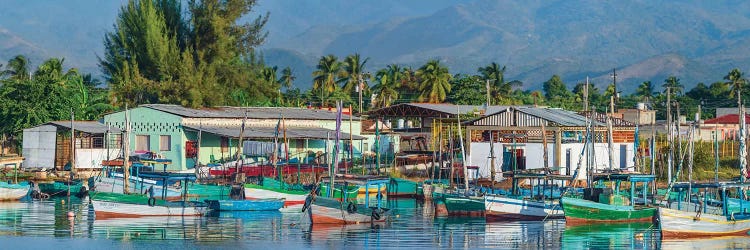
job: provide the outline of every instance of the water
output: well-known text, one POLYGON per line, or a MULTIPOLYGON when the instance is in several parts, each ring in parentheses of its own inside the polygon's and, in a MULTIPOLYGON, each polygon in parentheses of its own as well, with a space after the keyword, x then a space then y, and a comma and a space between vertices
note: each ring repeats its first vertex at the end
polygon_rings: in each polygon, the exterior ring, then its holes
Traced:
POLYGON ((279 212, 233 212, 211 213, 204 217, 155 217, 132 219, 95 220, 93 212, 86 202, 79 200, 52 199, 43 201, 0 202, 0 249, 47 249, 53 246, 58 249, 203 249, 207 248, 230 249, 244 248, 263 249, 310 249, 369 249, 388 248, 411 249, 438 248, 564 249, 634 248, 639 249, 668 248, 695 249, 750 248, 750 238, 726 238, 707 240, 689 240, 661 241, 658 231, 649 224, 630 224, 566 227, 563 219, 540 222, 485 223, 484 219, 458 218, 433 218, 431 205, 410 199, 389 200, 388 206, 395 210, 393 221, 380 225, 363 225, 316 227, 311 228, 297 209, 285 209, 279 212), (67 215, 70 210, 77 215, 70 220, 67 215))

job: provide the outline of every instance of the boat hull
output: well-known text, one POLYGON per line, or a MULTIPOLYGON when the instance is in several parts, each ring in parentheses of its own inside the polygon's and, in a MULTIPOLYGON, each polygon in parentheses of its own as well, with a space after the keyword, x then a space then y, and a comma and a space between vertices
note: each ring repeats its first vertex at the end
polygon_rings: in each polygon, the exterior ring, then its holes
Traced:
POLYGON ((567 225, 574 225, 594 223, 619 223, 642 222, 653 222, 658 209, 651 207, 638 207, 618 205, 612 205, 595 202, 582 199, 567 197, 562 197, 561 202, 567 225))
POLYGON ((208 208, 213 210, 224 211, 276 211, 284 206, 284 199, 259 199, 257 200, 207 200, 208 208))
POLYGON ((91 201, 94 208, 96 219, 121 218, 135 218, 153 216, 200 216, 204 214, 206 210, 205 207, 185 206, 177 207, 156 205, 152 206, 140 204, 133 204, 110 201, 104 201, 93 199, 91 201))
POLYGON ((550 202, 531 201, 507 197, 491 195, 485 196, 486 218, 487 221, 538 221, 548 219, 559 219, 564 218, 562 207, 558 204, 554 204, 550 202))
POLYGON ((53 182, 51 183, 40 183, 38 184, 40 192, 48 194, 51 196, 70 196, 69 192, 72 193, 79 193, 84 185, 80 182, 70 184, 61 182, 53 182))
POLYGON ((658 209, 661 232, 663 238, 700 238, 730 236, 750 236, 750 219, 732 221, 723 216, 711 214, 703 214, 696 219, 696 212, 687 212, 673 209, 663 208, 658 209))
POLYGON ((18 187, 0 187, 0 201, 7 201, 18 200, 28 195, 29 191, 29 185, 14 184, 20 186, 18 187))
POLYGON ((417 197, 421 196, 420 191, 422 191, 420 187, 420 183, 415 182, 410 180, 397 178, 391 178, 391 179, 387 187, 388 192, 386 193, 390 197, 417 197))
MULTIPOLYGON (((349 206, 341 205, 340 201, 330 198, 316 197, 310 206, 309 211, 312 224, 341 225, 366 223, 383 222, 387 219, 387 214, 376 217, 372 214, 373 209, 360 204, 356 205, 356 211, 348 211, 349 206)), ((384 209, 383 211, 387 213, 388 211, 384 209)))
POLYGON ((245 188, 245 195, 246 199, 256 200, 259 199, 283 199, 285 207, 300 205, 304 204, 307 194, 301 194, 301 192, 290 192, 276 191, 257 187, 253 187, 246 185, 245 188))
POLYGON ((480 217, 484 217, 486 212, 484 198, 466 197, 461 197, 446 195, 444 199, 445 206, 447 210, 449 216, 457 216, 480 217))

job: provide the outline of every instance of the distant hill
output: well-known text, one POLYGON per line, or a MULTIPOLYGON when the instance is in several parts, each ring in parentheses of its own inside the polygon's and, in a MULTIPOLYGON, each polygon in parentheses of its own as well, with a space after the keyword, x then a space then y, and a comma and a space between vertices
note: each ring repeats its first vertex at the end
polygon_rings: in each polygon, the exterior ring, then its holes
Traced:
MULTIPOLYGON (((271 12, 267 29, 270 34, 261 51, 267 64, 292 67, 297 77, 296 86, 305 89, 311 86, 311 74, 320 56, 332 53, 341 57, 357 52, 371 59, 367 66, 373 72, 391 63, 417 67, 434 57, 447 64, 453 73, 475 73, 477 68, 494 61, 507 66, 507 79, 522 80, 525 89, 540 89, 543 82, 558 73, 570 87, 588 77, 602 89, 613 80, 610 75, 613 68, 617 68, 619 89, 631 93, 641 81, 651 80, 659 87, 668 75, 677 75, 688 90, 700 81, 708 84, 720 80, 734 66, 750 73, 750 2, 735 0, 646 1, 542 0, 517 1, 473 0, 350 1, 338 0, 260 0, 256 14, 271 12)), ((96 55, 102 54, 102 36, 111 28, 120 5, 125 1, 94 1, 78 0, 59 2, 0 0, 0 45, 0 63, 17 54, 28 54, 34 63, 51 56, 66 57, 66 66, 74 66, 97 74, 96 55)))

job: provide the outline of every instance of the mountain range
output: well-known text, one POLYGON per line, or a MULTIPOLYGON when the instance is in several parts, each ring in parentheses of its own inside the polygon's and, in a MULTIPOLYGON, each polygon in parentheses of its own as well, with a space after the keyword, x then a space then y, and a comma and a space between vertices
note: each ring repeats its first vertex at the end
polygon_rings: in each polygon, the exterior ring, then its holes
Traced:
MULTIPOLYGON (((556 73, 571 87, 587 77, 602 89, 612 82, 611 73, 616 68, 618 88, 625 92, 631 92, 643 81, 650 80, 658 86, 670 75, 678 76, 688 90, 701 81, 708 84, 721 80, 731 68, 750 69, 750 2, 734 0, 701 1, 697 0, 678 1, 642 0, 627 1, 551 0, 508 1, 480 0, 455 1, 449 0, 376 1, 314 0, 260 0, 254 14, 271 13, 266 29, 270 34, 260 50, 267 65, 292 66, 297 78, 296 86, 305 89, 311 87, 311 73, 322 55, 333 54, 342 57, 356 52, 369 59, 367 69, 373 72, 389 64, 398 63, 416 68, 430 59, 439 59, 449 67, 452 73, 476 73, 477 68, 495 62, 507 66, 506 79, 523 81, 523 89, 541 89, 542 83, 556 73)), ((97 74, 96 56, 102 54, 102 36, 111 28, 122 1, 32 1, 0 0, 0 16, 0 63, 17 54, 27 54, 35 64, 50 56, 65 57, 67 65, 97 74)))

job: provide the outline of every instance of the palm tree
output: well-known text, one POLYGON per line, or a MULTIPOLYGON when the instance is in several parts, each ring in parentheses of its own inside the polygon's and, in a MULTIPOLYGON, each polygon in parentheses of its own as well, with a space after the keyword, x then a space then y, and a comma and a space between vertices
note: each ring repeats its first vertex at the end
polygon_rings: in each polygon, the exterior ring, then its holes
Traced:
POLYGON ((354 55, 350 55, 345 58, 343 64, 342 80, 344 81, 343 92, 348 93, 352 93, 356 90, 357 86, 364 81, 364 79, 369 77, 365 71, 364 72, 365 65, 370 58, 366 58, 362 61, 359 54, 355 53, 354 55))
POLYGON ((653 97, 655 92, 654 87, 654 86, 651 81, 643 81, 639 86, 636 91, 636 95, 640 97, 642 101, 648 102, 648 101, 652 100, 653 97))
POLYGON ((274 67, 264 67, 261 71, 261 73, 263 80, 270 84, 275 84, 279 82, 277 79, 277 66, 272 66, 274 67))
POLYGON ((404 72, 399 66, 395 64, 391 64, 384 69, 379 70, 376 74, 375 78, 376 84, 373 89, 377 95, 378 100, 377 105, 381 108, 390 106, 393 100, 397 100, 399 96, 399 91, 397 90, 401 87, 404 76, 405 78, 404 72))
POLYGON ((744 79, 744 73, 739 70, 740 69, 735 68, 730 71, 724 78, 724 79, 729 81, 725 83, 728 84, 730 88, 730 97, 738 97, 738 105, 741 101, 740 96, 744 89, 746 84, 746 79, 744 79))
POLYGON ((321 93, 321 105, 322 107, 325 103, 326 94, 334 92, 337 88, 337 84, 340 80, 341 72, 341 64, 336 56, 331 54, 332 55, 323 56, 321 57, 317 66, 316 65, 317 70, 312 73, 314 78, 313 81, 313 90, 317 93, 321 93))
POLYGON ((452 75, 449 72, 448 68, 440 64, 439 60, 430 60, 415 73, 418 80, 421 93, 419 100, 431 103, 441 103, 446 97, 451 90, 450 80, 452 79, 452 75))
POLYGON ((30 64, 27 58, 22 55, 18 55, 8 61, 8 65, 5 67, 8 68, 4 71, 4 74, 9 75, 11 79, 18 80, 25 80, 29 79, 30 75, 29 66, 30 64))
POLYGON ((681 93, 682 93, 684 87, 683 86, 679 81, 680 81, 678 77, 673 76, 669 76, 666 80, 665 78, 664 84, 661 86, 665 88, 665 92, 668 87, 669 87, 672 94, 673 95, 677 95, 681 93))
POLYGON ((289 67, 285 67, 282 71, 281 75, 280 82, 282 86, 288 89, 292 87, 293 83, 296 78, 293 74, 292 69, 289 67))

